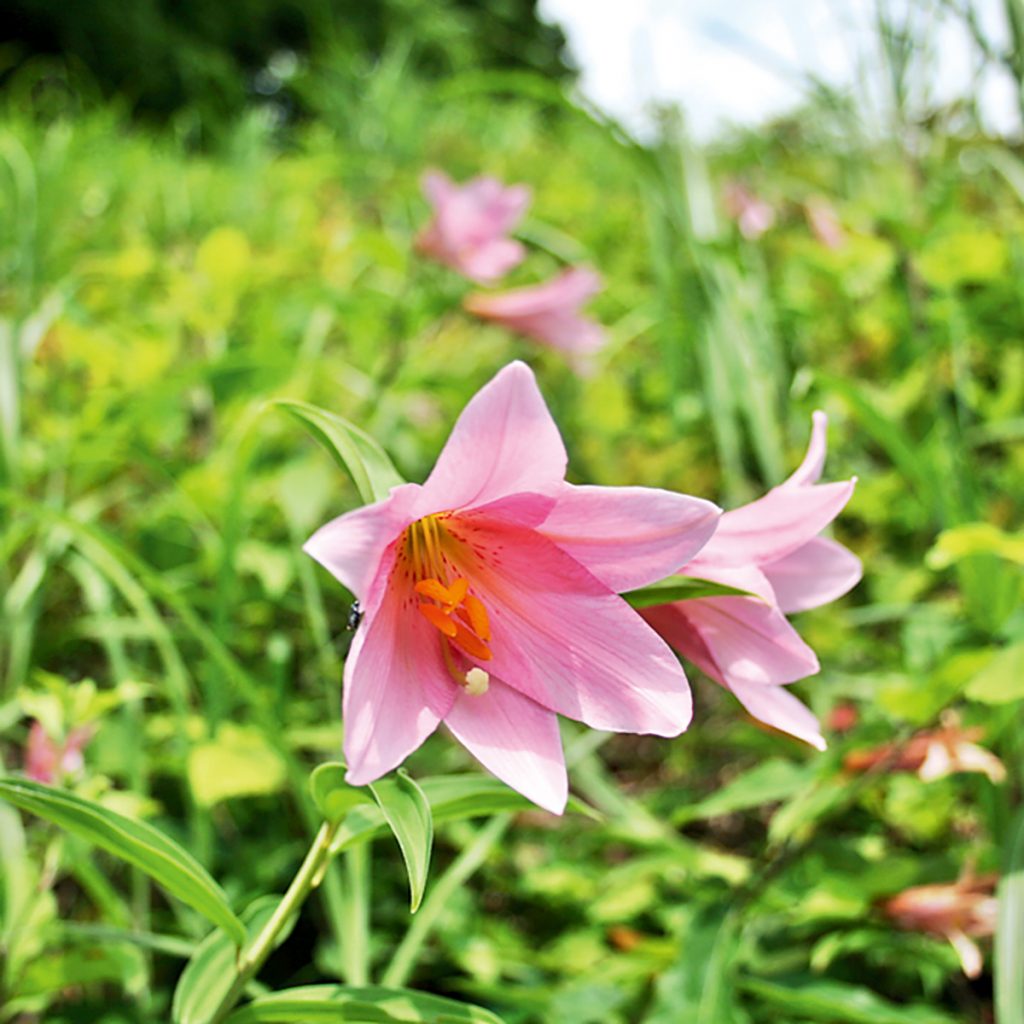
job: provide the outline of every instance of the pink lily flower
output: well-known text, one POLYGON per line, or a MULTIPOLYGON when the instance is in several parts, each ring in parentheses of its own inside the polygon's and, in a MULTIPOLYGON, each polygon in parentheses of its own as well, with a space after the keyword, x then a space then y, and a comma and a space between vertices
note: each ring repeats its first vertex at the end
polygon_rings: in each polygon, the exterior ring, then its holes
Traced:
POLYGON ((976 878, 969 872, 954 883, 929 884, 910 888, 882 903, 882 910, 900 928, 944 938, 954 947, 965 975, 970 978, 979 978, 983 969, 983 955, 975 939, 993 936, 997 925, 998 905, 995 890, 998 879, 993 875, 976 878))
POLYGON ((823 412, 815 412, 810 446, 802 463, 789 479, 756 501, 723 514, 713 539, 681 571, 685 574, 745 590, 757 597, 727 596, 695 599, 643 609, 642 614, 675 649, 710 677, 731 691, 754 718, 823 750, 826 745, 814 714, 783 686, 820 671, 817 657, 786 619, 786 614, 818 607, 848 592, 863 574, 860 561, 842 545, 817 535, 838 515, 853 493, 855 481, 818 484, 825 460, 827 419, 823 412))
POLYGON ((63 776, 80 772, 84 766, 84 748, 93 735, 90 727, 72 728, 63 744, 54 741, 39 721, 32 721, 25 750, 24 771, 29 778, 45 784, 55 784, 63 776))
POLYGON ((692 709, 686 678, 675 655, 618 594, 660 579, 696 554, 714 531, 720 510, 702 499, 649 488, 574 486, 564 480, 567 456, 560 436, 529 368, 515 361, 500 372, 466 405, 426 483, 395 486, 387 499, 345 514, 317 531, 304 548, 356 596, 364 613, 345 666, 343 704, 348 782, 362 786, 396 767, 444 721, 451 733, 492 773, 542 807, 560 814, 566 802, 567 780, 557 718, 560 714, 603 730, 675 736, 688 726, 692 709))
POLYGON ((520 220, 530 203, 530 189, 521 185, 506 187, 492 177, 479 177, 459 186, 440 171, 427 171, 422 180, 424 193, 434 209, 434 217, 417 239, 417 248, 423 253, 478 283, 490 283, 498 280, 523 260, 526 250, 520 243, 506 236, 520 220))
POLYGON ((474 293, 465 298, 463 304, 466 310, 483 319, 498 323, 512 331, 526 336, 565 353, 579 372, 588 372, 592 355, 605 343, 606 337, 602 326, 580 314, 580 309, 585 302, 600 291, 602 284, 600 276, 590 269, 578 267, 567 269, 557 276, 541 284, 494 294, 474 293))

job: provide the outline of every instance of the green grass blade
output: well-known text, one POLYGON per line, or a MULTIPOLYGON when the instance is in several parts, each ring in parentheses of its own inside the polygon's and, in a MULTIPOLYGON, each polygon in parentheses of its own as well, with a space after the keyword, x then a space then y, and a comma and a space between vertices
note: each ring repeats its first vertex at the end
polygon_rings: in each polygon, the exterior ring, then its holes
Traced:
POLYGON ((202 866, 184 849, 148 824, 134 820, 67 792, 27 780, 0 778, 0 797, 23 810, 36 815, 96 845, 142 870, 167 891, 223 929, 240 945, 246 940, 245 927, 231 910, 224 892, 202 866))

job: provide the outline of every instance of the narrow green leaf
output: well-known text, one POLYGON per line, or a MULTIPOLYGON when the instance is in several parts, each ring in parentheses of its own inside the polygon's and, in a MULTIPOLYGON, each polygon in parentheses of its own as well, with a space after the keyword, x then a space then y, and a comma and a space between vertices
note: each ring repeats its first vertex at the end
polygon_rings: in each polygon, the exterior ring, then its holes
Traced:
POLYGON ((328 823, 334 824, 342 820, 353 808, 362 804, 371 804, 375 801, 367 789, 351 786, 345 780, 346 766, 338 762, 328 762, 317 767, 310 776, 310 788, 313 799, 318 809, 328 823))
POLYGON ((310 433, 351 476, 364 502, 369 504, 385 498, 393 487, 404 482, 385 452, 374 439, 345 419, 305 402, 281 399, 271 403, 287 412, 299 421, 310 433))
POLYGON ((386 779, 368 786, 397 840, 405 863, 410 884, 411 912, 418 910, 425 889, 433 842, 433 820, 430 802, 421 788, 405 771, 400 769, 394 780, 386 779))
POLYGON ((998 885, 998 911, 994 961, 996 1024, 1024 1024, 1024 898, 1024 810, 1017 815, 1009 835, 1003 875, 998 885))
POLYGON ((779 759, 770 759, 740 775, 705 799, 695 804, 681 808, 673 817, 673 823, 677 825, 761 806, 767 803, 787 799, 806 789, 817 770, 816 765, 802 765, 779 759))
MULTIPOLYGON (((197 946, 180 977, 174 992, 172 1007, 172 1024, 207 1024, 234 983, 236 976, 237 949, 230 936, 220 929, 215 929, 197 946)), ((280 901, 279 896, 264 896, 252 903, 241 915, 251 939, 269 921, 280 901)), ((278 935, 276 945, 282 943, 291 929, 285 928, 278 935)))
POLYGON ((644 1019, 644 1024, 733 1024, 737 1020, 736 991, 734 979, 738 942, 736 922, 725 907, 715 906, 696 913, 680 936, 680 948, 677 960, 658 980, 651 1012, 644 1019))
POLYGON ((147 874, 170 894, 184 902, 226 931, 239 946, 245 942, 246 933, 243 924, 230 909, 225 894, 199 863, 184 849, 148 824, 131 819, 65 791, 26 780, 6 778, 0 780, 0 797, 23 810, 41 817, 123 859, 147 874))
POLYGON ((642 608, 685 600, 710 597, 733 596, 758 597, 747 591, 700 578, 674 575, 648 586, 624 593, 621 596, 635 608, 642 608))
POLYGON ((884 999, 866 987, 810 977, 800 977, 775 980, 743 978, 740 986, 788 1019, 836 1022, 834 1024, 956 1024, 960 1019, 922 1004, 902 1003, 896 1004, 884 999))
POLYGON ((334 985, 312 985, 285 990, 259 997, 227 1018, 226 1024, 332 1024, 339 1022, 343 1024, 503 1024, 500 1018, 488 1010, 468 1004, 409 990, 378 987, 352 988, 334 985))

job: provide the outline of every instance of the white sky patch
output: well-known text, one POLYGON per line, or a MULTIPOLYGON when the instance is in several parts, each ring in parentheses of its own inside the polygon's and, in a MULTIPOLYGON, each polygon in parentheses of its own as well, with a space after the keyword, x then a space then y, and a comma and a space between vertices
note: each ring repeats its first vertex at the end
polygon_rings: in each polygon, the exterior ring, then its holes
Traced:
MULTIPOLYGON (((855 92, 871 110, 881 111, 884 89, 874 25, 876 0, 695 0, 540 0, 541 16, 564 27, 573 56, 582 69, 580 88, 584 95, 602 109, 640 131, 650 124, 647 111, 652 103, 676 102, 685 110, 691 130, 698 138, 708 138, 729 123, 751 125, 796 107, 806 95, 811 77, 855 92)), ((977 85, 971 84, 978 67, 978 54, 965 29, 953 17, 931 18, 924 11, 918 21, 925 47, 918 55, 924 70, 920 83, 933 99, 947 101, 977 90, 988 123, 999 131, 1018 131, 1020 122, 1012 85, 1003 73, 991 70, 977 85)), ((998 41, 1007 38, 1000 0, 979 0, 983 25, 998 41)), ((895 18, 907 8, 907 0, 882 0, 895 18)))

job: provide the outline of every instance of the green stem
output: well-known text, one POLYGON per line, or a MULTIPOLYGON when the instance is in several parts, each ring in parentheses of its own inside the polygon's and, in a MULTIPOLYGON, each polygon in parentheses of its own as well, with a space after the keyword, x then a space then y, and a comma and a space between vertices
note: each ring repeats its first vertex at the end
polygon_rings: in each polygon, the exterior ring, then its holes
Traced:
POLYGON ((495 816, 461 852, 434 886, 406 932, 381 980, 382 985, 389 988, 401 987, 406 983, 428 934, 450 902, 455 893, 483 862, 492 848, 511 823, 511 814, 495 816))
POLYGON ((340 953, 342 972, 345 982, 352 986, 366 986, 369 982, 370 851, 368 846, 356 846, 344 854, 347 886, 344 895, 341 929, 344 939, 340 953))
POLYGON ((320 881, 329 856, 330 846, 339 825, 324 823, 318 832, 303 862, 284 896, 268 922, 239 955, 234 983, 222 999, 210 1019, 211 1024, 220 1024, 232 1009, 275 946, 277 938, 287 923, 296 913, 320 881))

